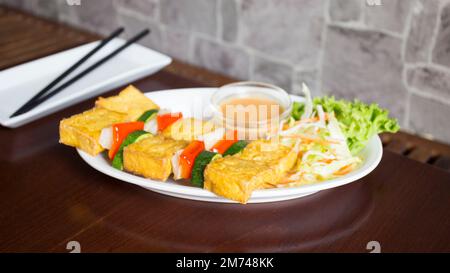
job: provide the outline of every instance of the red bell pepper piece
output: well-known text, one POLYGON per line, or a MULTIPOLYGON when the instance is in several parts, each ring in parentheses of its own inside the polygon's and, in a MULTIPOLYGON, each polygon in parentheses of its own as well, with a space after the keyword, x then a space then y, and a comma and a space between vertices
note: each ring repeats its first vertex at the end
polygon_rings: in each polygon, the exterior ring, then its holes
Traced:
POLYGON ((233 144, 238 141, 236 140, 219 140, 211 149, 211 151, 216 152, 222 154, 233 144))
POLYGON ((108 153, 108 157, 112 160, 119 149, 123 141, 128 135, 130 133, 137 130, 143 130, 144 128, 144 122, 138 121, 136 122, 118 123, 112 125, 113 137, 113 142, 111 148, 108 153))
POLYGON ((178 120, 182 118, 182 113, 180 112, 176 113, 170 113, 159 115, 157 116, 157 120, 158 130, 161 131, 162 131, 169 126, 178 120))
POLYGON ((233 131, 233 132, 230 131, 225 135, 225 139, 218 141, 211 149, 211 151, 216 152, 222 154, 233 144, 238 141, 238 135, 237 131, 233 131))
POLYGON ((205 142, 196 140, 192 142, 183 150, 183 151, 180 156, 179 162, 181 169, 181 177, 185 179, 191 178, 191 174, 194 163, 197 156, 205 149, 204 143, 205 142))

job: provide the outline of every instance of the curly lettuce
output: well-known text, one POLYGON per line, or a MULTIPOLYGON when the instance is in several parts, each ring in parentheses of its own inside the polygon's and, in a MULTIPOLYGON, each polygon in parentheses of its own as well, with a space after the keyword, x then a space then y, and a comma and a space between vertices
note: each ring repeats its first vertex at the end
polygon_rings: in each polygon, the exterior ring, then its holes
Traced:
MULTIPOLYGON (((356 154, 362 150, 373 135, 385 132, 396 133, 400 128, 397 120, 389 117, 389 112, 386 110, 381 108, 376 104, 366 104, 358 100, 351 101, 337 100, 333 97, 323 96, 325 97, 317 97, 313 99, 314 109, 316 105, 321 105, 326 113, 334 113, 339 123, 341 129, 346 138, 348 146, 352 154, 356 154)), ((299 120, 301 117, 305 109, 305 103, 294 102, 293 109, 291 115, 295 120, 299 120)))

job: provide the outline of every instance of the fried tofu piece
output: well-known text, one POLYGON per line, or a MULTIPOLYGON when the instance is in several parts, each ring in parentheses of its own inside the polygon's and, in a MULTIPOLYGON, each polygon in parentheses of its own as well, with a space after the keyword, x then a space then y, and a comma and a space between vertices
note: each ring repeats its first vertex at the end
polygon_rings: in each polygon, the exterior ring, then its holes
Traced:
POLYGON ((114 123, 123 122, 126 118, 125 114, 115 112, 100 108, 94 108, 66 119, 61 120, 59 128, 60 139, 60 143, 78 148, 94 156, 103 151, 103 149, 99 142, 99 137, 102 129, 111 125, 114 123))
POLYGON ((244 148, 240 156, 243 160, 244 159, 263 162, 269 165, 279 173, 285 174, 287 172, 295 165, 297 158, 297 154, 292 147, 289 147, 282 144, 280 142, 268 140, 258 140, 250 143, 244 148))
POLYGON ((184 118, 178 120, 166 128, 162 133, 166 137, 178 140, 192 141, 196 139, 200 135, 211 132, 215 129, 213 122, 209 121, 203 121, 198 119, 192 118, 184 118))
POLYGON ((124 169, 131 172, 148 178, 166 181, 172 172, 171 159, 175 152, 186 147, 188 143, 184 141, 169 139, 159 135, 148 138, 128 146, 124 150, 123 159, 124 157, 124 169))
POLYGON ((248 160, 240 158, 237 156, 229 156, 212 161, 206 168, 204 173, 205 179, 204 184, 204 188, 226 198, 237 201, 241 203, 246 203, 254 189, 260 188, 267 181, 271 181, 277 178, 274 171, 269 168, 268 165, 261 162, 248 160))
POLYGON ((104 150, 98 141, 102 129, 116 123, 131 121, 135 121, 144 112, 150 109, 159 109, 158 105, 148 98, 132 85, 130 85, 116 96, 105 98, 99 98, 96 102, 96 107, 80 114, 75 115, 60 122, 60 143, 79 148, 92 155, 96 155, 104 150))
POLYGON ((127 114, 127 121, 134 121, 138 119, 145 111, 152 109, 159 109, 159 106, 150 99, 145 96, 145 95, 132 85, 130 85, 123 90, 116 96, 106 98, 100 97, 95 103, 96 107, 100 107, 112 111, 127 114))
POLYGON ((281 144, 265 140, 258 140, 251 143, 239 154, 218 159, 212 162, 206 167, 204 175, 205 177, 204 188, 213 192, 220 196, 246 204, 254 190, 265 188, 268 183, 275 184, 279 182, 285 175, 287 171, 291 169, 295 163, 297 158, 297 152, 292 149, 281 144))

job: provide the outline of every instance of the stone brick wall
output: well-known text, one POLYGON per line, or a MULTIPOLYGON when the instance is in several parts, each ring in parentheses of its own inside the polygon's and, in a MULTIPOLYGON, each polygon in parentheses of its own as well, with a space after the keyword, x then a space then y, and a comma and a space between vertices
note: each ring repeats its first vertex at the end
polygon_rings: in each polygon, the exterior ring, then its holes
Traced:
POLYGON ((316 94, 329 94, 348 99, 358 98, 367 102, 376 102, 389 109, 405 129, 421 134, 428 134, 444 142, 450 143, 450 0, 124 0, 80 0, 81 6, 69 6, 66 0, 0 0, 1 2, 95 32, 107 34, 121 24, 127 27, 127 35, 131 35, 145 27, 150 27, 153 33, 141 43, 184 61, 238 78, 270 82, 278 85, 293 93, 299 93, 302 80, 306 82, 316 94))

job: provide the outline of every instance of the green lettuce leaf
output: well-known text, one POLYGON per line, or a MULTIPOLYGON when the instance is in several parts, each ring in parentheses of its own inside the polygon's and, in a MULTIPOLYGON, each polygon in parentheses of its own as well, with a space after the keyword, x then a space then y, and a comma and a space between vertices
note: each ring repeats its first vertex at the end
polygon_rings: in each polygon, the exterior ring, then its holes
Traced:
MULTIPOLYGON (((343 133, 347 139, 347 143, 352 154, 356 154, 364 148, 368 141, 373 135, 385 132, 396 133, 399 129, 399 125, 396 119, 389 118, 389 112, 386 110, 381 108, 376 104, 366 104, 358 100, 351 101, 337 100, 333 97, 323 96, 325 97, 316 97, 313 101, 314 106, 319 104, 323 106, 324 111, 329 113, 334 112, 343 133)), ((304 104, 302 103, 294 102, 293 109, 291 115, 294 119, 299 120, 304 110, 304 104)))

